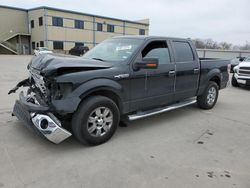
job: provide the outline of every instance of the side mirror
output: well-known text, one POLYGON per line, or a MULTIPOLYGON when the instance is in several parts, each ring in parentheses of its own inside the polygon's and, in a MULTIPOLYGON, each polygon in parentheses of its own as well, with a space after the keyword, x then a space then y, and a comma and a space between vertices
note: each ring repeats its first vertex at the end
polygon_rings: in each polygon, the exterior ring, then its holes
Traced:
POLYGON ((244 57, 240 57, 239 60, 240 62, 244 61, 245 58, 244 57))
POLYGON ((143 69, 154 69, 158 68, 159 61, 158 58, 143 58, 142 61, 138 62, 137 61, 134 65, 134 69, 136 70, 143 69))

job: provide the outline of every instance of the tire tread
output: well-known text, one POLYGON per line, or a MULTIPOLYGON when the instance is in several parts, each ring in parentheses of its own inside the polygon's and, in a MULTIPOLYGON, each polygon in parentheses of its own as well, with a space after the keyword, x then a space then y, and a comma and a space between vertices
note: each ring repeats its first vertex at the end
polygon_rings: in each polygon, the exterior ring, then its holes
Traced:
POLYGON ((110 139, 113 135, 119 123, 120 119, 120 115, 119 110, 117 106, 114 101, 107 97, 101 96, 91 96, 82 101, 79 106, 76 112, 73 114, 72 119, 72 130, 73 134, 79 142, 80 142, 85 145, 98 145, 103 143, 110 139), (101 139, 96 139, 96 140, 92 137, 85 131, 81 130, 84 128, 82 126, 85 116, 87 116, 91 108, 100 103, 105 103, 112 107, 112 110, 115 118, 112 131, 110 134, 106 135, 101 139))

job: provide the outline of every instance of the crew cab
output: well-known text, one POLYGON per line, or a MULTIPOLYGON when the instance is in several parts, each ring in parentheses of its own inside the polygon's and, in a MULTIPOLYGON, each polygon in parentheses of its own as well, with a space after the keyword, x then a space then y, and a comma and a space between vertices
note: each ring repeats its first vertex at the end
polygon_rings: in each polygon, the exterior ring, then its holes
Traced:
POLYGON ((12 113, 26 125, 40 135, 55 143, 59 143, 73 134, 80 143, 92 145, 102 144, 111 138, 120 122, 128 122, 196 103, 201 109, 212 109, 216 103, 220 89, 226 88, 229 77, 230 65, 229 60, 209 59, 199 59, 195 48, 190 39, 143 36, 122 36, 108 39, 93 48, 82 57, 77 57, 53 54, 41 55, 34 57, 28 66, 30 77, 18 83, 16 87, 9 91, 9 94, 14 92, 21 86, 28 87, 27 92, 21 91, 12 113), (70 126, 66 126, 66 121, 70 121, 70 126))
POLYGON ((244 60, 238 64, 238 65, 233 68, 233 74, 231 82, 233 87, 239 87, 241 85, 246 86, 250 86, 250 56, 244 58, 244 60))

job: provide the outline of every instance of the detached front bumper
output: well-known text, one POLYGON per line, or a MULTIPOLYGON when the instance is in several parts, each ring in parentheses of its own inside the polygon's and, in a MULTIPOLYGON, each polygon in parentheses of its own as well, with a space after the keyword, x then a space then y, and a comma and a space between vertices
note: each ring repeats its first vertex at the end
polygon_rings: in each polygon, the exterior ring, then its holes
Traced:
POLYGON ((49 112, 49 108, 46 106, 40 106, 42 105, 32 103, 27 101, 28 97, 24 96, 23 92, 21 92, 19 96, 19 100, 17 100, 14 106, 13 113, 17 118, 23 122, 26 126, 27 127, 38 135, 47 139, 52 142, 56 144, 58 144, 72 135, 72 134, 62 127, 60 122, 53 114, 49 112))

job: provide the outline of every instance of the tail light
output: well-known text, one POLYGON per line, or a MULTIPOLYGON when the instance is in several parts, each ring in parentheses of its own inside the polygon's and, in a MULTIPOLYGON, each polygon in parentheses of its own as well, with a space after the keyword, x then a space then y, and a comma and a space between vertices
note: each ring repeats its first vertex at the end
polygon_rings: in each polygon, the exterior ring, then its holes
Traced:
POLYGON ((228 64, 227 69, 229 75, 231 71, 231 64, 228 64))

